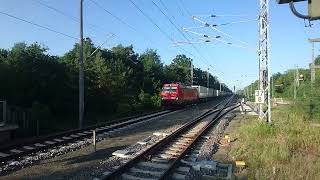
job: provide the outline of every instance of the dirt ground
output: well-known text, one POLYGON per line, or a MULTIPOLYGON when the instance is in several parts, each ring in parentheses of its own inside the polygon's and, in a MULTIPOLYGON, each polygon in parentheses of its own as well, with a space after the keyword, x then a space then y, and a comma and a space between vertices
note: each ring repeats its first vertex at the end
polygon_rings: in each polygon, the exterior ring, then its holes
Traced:
POLYGON ((233 159, 235 158, 229 155, 229 154, 232 149, 238 142, 238 138, 235 132, 235 130, 239 128, 244 122, 244 116, 237 112, 237 116, 231 120, 224 132, 224 136, 227 135, 230 137, 230 144, 224 143, 227 141, 221 140, 221 144, 225 144, 224 145, 220 145, 218 150, 214 155, 213 153, 212 159, 219 162, 233 165, 234 178, 237 179, 247 179, 245 169, 236 168, 235 163, 237 159, 233 159))
POLYGON ((218 100, 187 108, 181 112, 175 113, 169 116, 165 116, 156 121, 156 123, 147 123, 136 128, 127 131, 115 137, 111 137, 103 140, 97 143, 97 150, 95 153, 92 146, 88 146, 79 150, 71 152, 51 159, 40 161, 35 164, 13 172, 0 178, 1 179, 68 179, 72 178, 75 174, 84 172, 92 168, 97 168, 102 160, 106 159, 111 156, 112 152, 123 148, 151 135, 156 131, 160 131, 176 125, 181 125, 186 122, 191 120, 193 118, 219 102, 218 100))

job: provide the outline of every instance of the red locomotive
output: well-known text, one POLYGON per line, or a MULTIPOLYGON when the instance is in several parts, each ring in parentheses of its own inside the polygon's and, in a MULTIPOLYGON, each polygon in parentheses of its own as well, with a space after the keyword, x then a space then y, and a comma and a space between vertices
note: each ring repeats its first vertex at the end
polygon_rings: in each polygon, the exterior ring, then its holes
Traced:
POLYGON ((162 103, 164 106, 175 105, 183 105, 190 104, 199 100, 199 95, 197 89, 190 86, 185 86, 179 83, 173 83, 171 84, 164 84, 161 93, 162 103))

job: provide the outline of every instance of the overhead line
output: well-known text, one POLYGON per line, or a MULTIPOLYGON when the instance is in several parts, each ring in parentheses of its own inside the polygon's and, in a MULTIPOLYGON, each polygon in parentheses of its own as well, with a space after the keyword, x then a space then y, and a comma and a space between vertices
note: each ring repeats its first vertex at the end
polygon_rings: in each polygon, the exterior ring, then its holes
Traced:
POLYGON ((137 10, 138 8, 138 11, 144 15, 153 25, 157 27, 159 31, 163 33, 166 37, 172 41, 174 41, 171 37, 156 24, 143 10, 135 3, 131 0, 129 0, 133 5, 137 10))
MULTIPOLYGON (((56 8, 45 3, 41 0, 33 0, 33 1, 42 6, 52 10, 66 17, 75 22, 80 23, 80 19, 74 16, 68 14, 56 8)), ((106 33, 104 32, 109 31, 101 27, 93 24, 87 23, 89 26, 89 28, 93 29, 100 30, 100 31, 106 33)), ((115 36, 119 37, 113 33, 109 32, 107 33, 110 34, 114 36, 115 36)))
POLYGON ((90 0, 90 1, 105 12, 126 26, 130 29, 132 30, 144 39, 144 40, 149 41, 153 44, 158 44, 158 42, 156 42, 149 38, 146 38, 144 34, 139 31, 128 23, 124 21, 124 20, 119 17, 115 15, 111 12, 105 8, 100 4, 94 0, 90 0))
POLYGON ((232 14, 230 15, 226 14, 227 15, 222 15, 208 14, 198 14, 200 15, 196 15, 194 16, 203 17, 209 17, 207 18, 212 17, 249 17, 246 15, 232 15, 232 14))
MULTIPOLYGON (((170 40, 173 42, 175 41, 163 30, 159 27, 160 26, 156 24, 151 17, 150 17, 135 3, 131 0, 129 0, 136 9, 144 16, 155 26, 156 26, 158 30, 170 40)), ((186 53, 191 55, 194 56, 193 54, 180 47, 179 48, 186 53)))
POLYGON ((167 17, 169 16, 165 14, 167 13, 164 13, 160 7, 152 0, 152 2, 158 9, 169 21, 177 30, 188 42, 196 51, 201 57, 201 58, 205 60, 206 62, 203 63, 208 63, 210 64, 208 60, 203 57, 203 56, 195 45, 192 43, 191 42, 181 30, 170 18, 171 17, 167 17))
POLYGON ((195 16, 193 16, 193 19, 201 23, 207 27, 209 27, 218 32, 230 38, 235 40, 236 41, 241 42, 239 43, 245 44, 249 46, 250 45, 246 42, 236 39, 232 36, 231 35, 224 32, 218 29, 212 25, 207 23, 207 22, 201 20, 195 16))
POLYGON ((35 23, 31 21, 26 20, 16 16, 3 12, 0 11, 0 14, 2 14, 15 19, 18 20, 22 21, 29 24, 42 28, 60 35, 70 38, 78 40, 78 38, 74 37, 75 36, 69 35, 67 34, 53 29, 39 24, 35 23))
POLYGON ((72 16, 56 8, 46 4, 47 3, 44 3, 40 0, 32 0, 35 2, 41 5, 42 6, 43 6, 56 12, 60 14, 73 20, 73 21, 80 22, 79 18, 78 18, 74 16, 72 16))
POLYGON ((253 50, 252 48, 240 45, 225 41, 226 40, 222 40, 221 41, 220 36, 212 37, 208 35, 192 31, 188 29, 184 28, 184 30, 190 33, 201 36, 203 41, 205 42, 209 42, 211 41, 211 43, 213 39, 214 40, 225 43, 226 44, 232 46, 246 49, 253 50), (206 41, 209 40, 210 40, 210 41, 206 41))
MULTIPOLYGON (((190 16, 190 19, 192 16, 191 12, 185 6, 182 6, 183 8, 187 13, 190 16)), ((183 5, 183 2, 181 0, 178 1, 183 5)), ((213 69, 216 69, 216 68, 214 68, 210 65, 213 69)), ((216 65, 216 66, 218 66, 216 65)), ((194 24, 195 24, 195 23, 194 24)), ((215 63, 216 64, 216 63, 215 63)), ((223 74, 223 73, 222 74, 223 74)))
POLYGON ((223 26, 233 24, 244 23, 253 21, 257 21, 259 19, 247 19, 249 20, 237 21, 229 22, 227 23, 215 24, 212 26, 223 26))
MULTIPOLYGON (((192 15, 188 9, 184 6, 183 6, 183 2, 180 0, 177 3, 177 4, 179 8, 180 11, 180 7, 179 3, 180 1, 181 5, 182 3, 182 7, 186 13, 190 16, 191 19, 192 17, 192 15)), ((214 69, 218 69, 219 68, 215 68, 211 65, 209 65, 210 67, 214 69)), ((217 66, 218 66, 215 62, 214 64, 217 66)), ((203 59, 207 59, 205 58, 202 56, 203 59)), ((196 24, 194 21, 193 23, 196 25, 196 24)), ((221 74, 223 75, 222 71, 221 74)), ((189 44, 191 44, 190 42, 189 44)))
POLYGON ((103 10, 111 16, 116 19, 123 24, 127 26, 131 29, 135 31, 137 31, 134 27, 129 24, 122 19, 112 13, 106 9, 104 7, 94 0, 88 0, 90 1, 97 6, 103 10))
MULTIPOLYGON (((200 52, 193 44, 193 43, 188 40, 188 38, 184 37, 186 38, 188 42, 187 43, 192 45, 196 50, 197 52, 202 58, 203 59, 209 63, 210 64, 208 61, 200 52)), ((188 9, 183 6, 183 8, 187 13, 190 17, 192 17, 191 13, 187 10, 188 9)), ((211 68, 216 69, 218 68, 216 68, 211 65, 209 65, 211 68)), ((182 4, 181 0, 180 1, 181 5, 182 4)), ((162 5, 166 7, 164 4, 162 5)), ((218 65, 215 63, 213 63, 217 65, 216 66, 218 65)), ((159 1, 162 2, 162 0, 159 1)), ((174 16, 173 18, 175 19, 174 16)), ((198 43, 200 42, 195 42, 198 43)))

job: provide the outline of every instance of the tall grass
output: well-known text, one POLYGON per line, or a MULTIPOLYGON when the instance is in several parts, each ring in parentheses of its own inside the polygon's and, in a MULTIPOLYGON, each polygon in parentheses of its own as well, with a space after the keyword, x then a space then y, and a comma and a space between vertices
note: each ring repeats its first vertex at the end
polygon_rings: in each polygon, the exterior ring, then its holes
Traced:
POLYGON ((289 107, 282 107, 273 110, 273 123, 269 125, 263 122, 258 121, 256 117, 246 117, 245 124, 238 129, 236 133, 239 138, 239 141, 231 151, 231 155, 238 159, 244 159, 248 164, 248 177, 254 179, 320 179, 320 128, 310 126, 310 121, 306 120, 305 114, 295 111, 295 108, 289 107))

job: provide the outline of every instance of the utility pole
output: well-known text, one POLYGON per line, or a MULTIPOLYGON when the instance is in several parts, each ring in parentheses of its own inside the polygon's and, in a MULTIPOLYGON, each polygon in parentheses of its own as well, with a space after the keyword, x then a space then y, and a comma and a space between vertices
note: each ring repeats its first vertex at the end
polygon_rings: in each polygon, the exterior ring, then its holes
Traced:
POLYGON ((207 74, 207 86, 209 89, 209 69, 208 67, 207 74))
POLYGON ((80 32, 79 55, 79 128, 82 128, 83 124, 84 114, 84 73, 83 48, 83 0, 80 0, 80 32))
POLYGON ((314 51, 314 42, 312 42, 312 56, 311 71, 311 82, 313 83, 315 80, 315 67, 314 69, 315 64, 314 51))
POLYGON ((264 100, 263 102, 259 104, 259 119, 262 120, 266 120, 266 122, 270 123, 271 121, 271 110, 270 89, 270 74, 269 69, 270 71, 269 56, 269 0, 260 0, 260 4, 259 25, 259 48, 258 52, 259 58, 259 90, 262 90, 264 93, 264 100))
POLYGON ((271 98, 274 98, 274 78, 275 77, 271 76, 271 85, 272 91, 271 98))
POLYGON ((294 83, 293 81, 294 85, 294 99, 296 99, 296 87, 297 89, 296 84, 297 86, 296 81, 297 76, 296 73, 296 69, 294 72, 294 83))
POLYGON ((207 95, 209 95, 209 69, 208 67, 207 74, 207 95))
POLYGON ((297 87, 299 87, 299 72, 298 67, 296 64, 295 66, 294 81, 294 99, 296 99, 297 91, 297 87))
POLYGON ((252 95, 253 90, 252 86, 252 82, 250 85, 250 98, 252 95))
POLYGON ((315 80, 315 71, 316 67, 315 64, 314 49, 314 43, 316 42, 320 42, 320 38, 316 38, 312 39, 308 39, 308 40, 312 45, 312 58, 310 66, 311 76, 311 82, 312 84, 315 80))
POLYGON ((246 87, 247 100, 249 97, 249 87, 250 86, 246 87))
POLYGON ((192 60, 190 61, 191 65, 191 87, 193 84, 193 65, 192 60))

